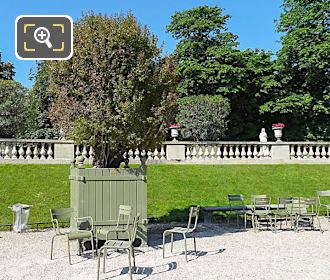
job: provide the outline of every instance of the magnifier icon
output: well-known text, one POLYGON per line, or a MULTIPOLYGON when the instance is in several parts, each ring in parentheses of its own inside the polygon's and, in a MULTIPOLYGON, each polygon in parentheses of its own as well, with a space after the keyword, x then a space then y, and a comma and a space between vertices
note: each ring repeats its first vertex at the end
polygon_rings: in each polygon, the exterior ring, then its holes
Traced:
POLYGON ((48 29, 44 27, 40 27, 36 29, 34 33, 34 39, 39 43, 45 43, 49 49, 53 47, 49 39, 50 37, 50 33, 48 29))

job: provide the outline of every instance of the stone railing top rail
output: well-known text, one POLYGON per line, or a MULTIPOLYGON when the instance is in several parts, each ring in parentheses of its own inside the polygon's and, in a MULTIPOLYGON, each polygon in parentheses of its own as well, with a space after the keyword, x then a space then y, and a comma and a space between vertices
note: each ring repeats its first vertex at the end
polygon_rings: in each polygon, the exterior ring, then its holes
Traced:
POLYGON ((169 145, 220 145, 261 145, 259 144, 266 145, 330 145, 330 141, 295 141, 285 142, 283 141, 279 142, 271 141, 264 143, 257 141, 167 141, 162 144, 169 145))
POLYGON ((47 143, 70 144, 74 144, 74 141, 70 140, 60 140, 42 139, 16 139, 4 138, 0 138, 0 144, 1 142, 14 143, 47 143))

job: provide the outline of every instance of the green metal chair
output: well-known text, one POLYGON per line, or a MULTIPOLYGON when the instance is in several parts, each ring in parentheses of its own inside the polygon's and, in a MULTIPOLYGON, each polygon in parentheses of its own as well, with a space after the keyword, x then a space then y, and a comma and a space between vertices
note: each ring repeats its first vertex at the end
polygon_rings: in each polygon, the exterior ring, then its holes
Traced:
POLYGON ((278 206, 276 210, 272 211, 272 215, 274 219, 274 229, 277 230, 277 222, 280 222, 280 229, 282 229, 282 222, 285 221, 287 226, 287 223, 291 216, 290 215, 290 209, 292 209, 288 206, 292 203, 292 197, 279 197, 278 200, 278 206), (282 208, 283 206, 284 208, 284 209, 282 208))
POLYGON ((129 271, 130 279, 132 280, 132 273, 131 258, 133 258, 133 264, 134 272, 136 267, 135 262, 135 257, 133 243, 136 237, 136 234, 140 215, 138 214, 134 217, 132 230, 130 233, 128 230, 126 231, 128 235, 128 240, 107 240, 105 244, 101 247, 100 252, 98 256, 97 280, 99 280, 100 270, 100 260, 102 252, 103 254, 103 273, 105 273, 105 262, 108 250, 113 250, 117 251, 122 250, 126 252, 127 252, 129 261, 129 271))
POLYGON ((165 258, 165 240, 167 235, 171 235, 171 254, 173 251, 173 244, 174 234, 182 234, 184 239, 185 251, 185 257, 187 262, 188 262, 187 253, 187 248, 186 235, 188 234, 192 234, 194 242, 194 250, 197 257, 196 245, 196 241, 194 233, 197 227, 198 218, 199 216, 200 206, 195 206, 197 207, 191 207, 187 226, 186 228, 180 227, 176 227, 172 229, 165 230, 163 233, 163 258, 165 258), (194 219, 193 227, 191 227, 193 217, 194 219))
POLYGON ((318 214, 321 209, 324 208, 326 209, 326 216, 329 221, 330 221, 329 211, 330 209, 330 190, 327 190, 323 191, 319 191, 317 192, 318 208, 318 214), (327 203, 325 203, 325 199, 327 199, 327 203))
POLYGON ((55 238, 61 236, 66 236, 67 238, 68 250, 69 262, 71 265, 70 242, 72 240, 78 240, 79 244, 79 254, 81 254, 82 248, 81 243, 83 239, 90 239, 92 248, 92 255, 94 260, 94 252, 93 229, 93 220, 91 216, 83 217, 74 217, 74 210, 71 208, 63 208, 59 209, 50 209, 51 219, 52 224, 56 234, 52 237, 51 246, 51 253, 50 258, 53 259, 53 247, 55 238), (60 222, 69 221, 69 220, 74 221, 72 229, 68 232, 62 232, 59 224, 60 222))
POLYGON ((267 224, 267 229, 269 223, 272 229, 272 223, 270 207, 271 198, 266 195, 253 195, 252 197, 251 195, 252 209, 252 224, 255 231, 260 230, 263 223, 266 222, 267 224))
MULTIPOLYGON (((237 226, 239 226, 239 217, 243 217, 245 229, 246 229, 247 225, 247 215, 252 213, 251 212, 251 211, 246 209, 246 205, 244 203, 244 196, 241 194, 230 194, 229 193, 228 198, 230 209, 229 213, 233 213, 236 215, 237 219, 237 226), (235 210, 234 207, 236 206, 240 206, 244 209, 240 210, 235 210)), ((228 223, 229 221, 229 216, 228 218, 228 223)))
POLYGON ((318 207, 317 198, 313 197, 314 198, 303 198, 306 208, 306 212, 300 214, 298 222, 300 221, 308 225, 313 229, 315 230, 316 228, 314 222, 315 218, 316 220, 317 218, 320 231, 323 233, 323 231, 321 225, 320 219, 318 214, 319 212, 317 208, 318 207))
POLYGON ((114 227, 112 229, 110 224, 110 228, 100 228, 96 230, 96 248, 98 248, 98 241, 101 240, 105 240, 114 239, 110 237, 114 232, 116 235, 116 239, 119 239, 119 233, 127 233, 129 228, 130 220, 132 212, 132 207, 128 205, 119 205, 118 217, 116 221, 110 220, 104 222, 109 224, 113 223, 114 227))

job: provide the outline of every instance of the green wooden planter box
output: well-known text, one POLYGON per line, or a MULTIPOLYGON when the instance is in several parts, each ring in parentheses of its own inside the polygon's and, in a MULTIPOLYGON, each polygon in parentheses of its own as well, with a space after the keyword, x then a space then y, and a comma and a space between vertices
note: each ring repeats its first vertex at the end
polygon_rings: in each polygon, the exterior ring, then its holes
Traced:
MULTIPOLYGON (((70 177, 70 200, 71 206, 79 217, 88 216, 92 216, 95 227, 105 227, 109 225, 109 220, 117 220, 119 205, 131 205, 133 209, 133 215, 140 213, 140 224, 138 229, 137 238, 142 240, 142 244, 147 244, 147 189, 146 168, 111 169, 95 168, 79 168, 71 168, 70 177)), ((127 236, 123 235, 118 238, 126 238, 127 236)))

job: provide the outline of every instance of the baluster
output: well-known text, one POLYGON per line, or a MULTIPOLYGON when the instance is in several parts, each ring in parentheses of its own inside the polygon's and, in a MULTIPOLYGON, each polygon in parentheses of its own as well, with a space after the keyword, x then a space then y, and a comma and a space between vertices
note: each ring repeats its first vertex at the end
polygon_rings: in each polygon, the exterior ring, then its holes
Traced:
POLYGON ((146 160, 146 154, 147 156, 145 149, 142 149, 141 153, 141 157, 140 158, 142 162, 145 160, 146 160))
POLYGON ((5 157, 3 158, 7 159, 10 159, 10 155, 9 157, 10 153, 10 149, 8 144, 6 142, 5 146, 6 144, 5 149, 5 153, 4 151, 5 157))
POLYGON ((152 161, 153 159, 153 153, 149 150, 147 153, 147 154, 148 159, 147 157, 148 161, 152 161))
MULTIPOLYGON (((53 159, 53 151, 51 146, 53 145, 50 143, 49 142, 47 153, 47 159, 49 160, 53 159)), ((85 157, 84 157, 85 159, 87 158, 85 157)))
POLYGON ((327 153, 326 152, 325 145, 322 145, 321 148, 321 153, 322 159, 326 159, 327 153))
POLYGON ((94 149, 91 145, 90 148, 89 153, 90 163, 93 164, 95 155, 95 153, 94 149))
POLYGON ((251 159, 252 157, 251 145, 246 146, 248 147, 247 151, 247 155, 248 159, 251 159))
POLYGON ((159 160, 159 153, 158 148, 155 148, 154 153, 154 160, 157 160, 155 161, 159 160))
POLYGON ((240 159, 240 156, 239 145, 235 145, 234 148, 234 155, 236 159, 240 159))
POLYGON ((228 154, 230 159, 233 159, 234 157, 233 145, 229 145, 229 153, 228 154))
POLYGON ((132 149, 130 149, 128 153, 130 163, 131 162, 134 160, 133 156, 134 154, 132 149))
POLYGON ((88 153, 86 145, 84 145, 83 147, 82 156, 84 157, 85 163, 88 157, 88 153))
POLYGON ((41 149, 40 153, 41 157, 40 159, 46 159, 46 155, 47 153, 45 149, 45 143, 42 143, 41 145, 41 149))
POLYGON ((315 158, 314 157, 314 155, 313 146, 309 146, 308 158, 311 159, 315 158))
POLYGON ((191 155, 192 153, 192 160, 196 160, 197 150, 196 149, 196 145, 194 145, 192 151, 191 155))
POLYGON ((161 150, 160 154, 161 158, 159 159, 163 160, 166 160, 165 156, 166 154, 164 149, 164 145, 161 146, 161 150))
MULTIPOLYGON (((258 145, 254 145, 253 148, 253 158, 256 159, 258 155, 258 145)), ((260 146, 260 151, 262 149, 260 146)))
POLYGON ((34 160, 38 160, 39 158, 39 150, 37 146, 39 144, 35 143, 35 145, 33 153, 33 158, 34 160))
POLYGON ((320 151, 320 147, 321 146, 317 145, 315 147, 315 157, 316 159, 320 159, 320 155, 321 155, 320 151))
POLYGON ((214 147, 214 145, 211 146, 210 158, 211 160, 215 160, 217 158, 215 157, 216 153, 214 147))
POLYGON ((241 155, 242 159, 245 159, 246 157, 246 145, 242 144, 244 145, 241 145, 241 155))
POLYGON ((303 158, 306 159, 308 155, 307 147, 308 146, 304 145, 303 150, 303 158))
POLYGON ((11 153, 11 158, 13 159, 17 159, 17 153, 16 144, 13 144, 13 147, 11 153))
POLYGON ((221 146, 219 145, 220 146, 216 146, 216 151, 217 149, 216 154, 216 158, 217 160, 221 160, 221 146))
POLYGON ((266 158, 271 157, 270 148, 270 146, 269 145, 265 145, 261 148, 263 148, 263 156, 266 158))
POLYGON ((197 146, 199 147, 198 154, 198 158, 199 160, 203 159, 203 155, 204 153, 202 147, 202 145, 197 146))
POLYGON ((27 144, 26 155, 26 159, 32 159, 31 154, 32 156, 32 150, 31 152, 30 144, 27 144))
POLYGON ((135 157, 133 158, 137 161, 138 161, 142 160, 140 158, 140 152, 138 148, 136 148, 135 153, 135 157))
POLYGON ((189 146, 187 144, 186 151, 186 160, 191 160, 192 159, 191 156, 191 151, 189 146))
POLYGON ((21 143, 19 150, 19 159, 25 159, 24 156, 25 152, 23 147, 23 143, 21 143))
MULTIPOLYGON (((80 147, 77 145, 76 147, 75 158, 78 158, 81 154, 80 147)), ((41 152, 40 153, 41 155, 41 152)), ((42 160, 42 157, 41 158, 42 160)))
POLYGON ((290 156, 291 160, 293 158, 295 158, 295 146, 294 145, 290 145, 290 156))
POLYGON ((225 145, 223 147, 223 159, 227 159, 229 154, 228 151, 228 147, 229 146, 225 145))
POLYGON ((258 147, 260 147, 259 151, 257 155, 258 158, 264 158, 265 157, 264 153, 265 147, 265 145, 261 145, 258 147))
POLYGON ((204 159, 206 160, 210 160, 209 154, 210 156, 209 147, 207 146, 205 146, 204 155, 204 159))
POLYGON ((297 153, 296 154, 298 159, 301 159, 303 155, 301 148, 303 148, 299 145, 297 145, 297 153))

